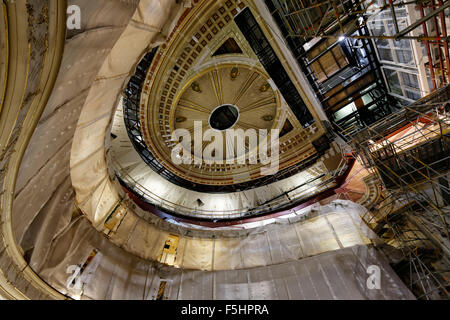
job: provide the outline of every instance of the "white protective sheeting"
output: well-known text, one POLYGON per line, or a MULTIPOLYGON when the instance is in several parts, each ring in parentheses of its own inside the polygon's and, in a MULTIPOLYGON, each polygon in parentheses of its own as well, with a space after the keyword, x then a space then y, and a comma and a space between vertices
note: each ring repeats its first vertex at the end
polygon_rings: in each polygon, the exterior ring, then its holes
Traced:
MULTIPOLYGON (((112 245, 93 228, 87 220, 83 218, 74 222, 72 228, 58 240, 59 245, 52 250, 45 267, 40 273, 43 278, 62 292, 81 299, 155 299, 161 281, 167 282, 165 294, 166 299, 224 299, 228 300, 249 299, 414 299, 412 295, 390 267, 384 255, 371 246, 359 245, 337 250, 298 260, 262 267, 222 271, 193 271, 168 267, 139 259, 112 245), (95 246, 100 252, 91 264, 95 266, 88 271, 91 273, 82 290, 67 289, 66 283, 69 276, 66 272, 67 266, 74 265, 86 258, 95 246), (377 291, 367 287, 368 266, 378 266, 381 272, 381 287, 377 291)), ((203 243, 199 249, 209 249, 203 243)))
POLYGON ((69 169, 70 154, 73 138, 81 110, 90 89, 101 67, 112 47, 120 36, 136 9, 138 1, 82 0, 69 0, 68 5, 78 5, 83 15, 81 30, 68 31, 60 71, 53 91, 24 156, 16 183, 16 196, 13 206, 12 222, 17 242, 27 251, 33 247, 33 242, 38 238, 46 239, 47 243, 36 244, 35 255, 41 259, 46 256, 45 247, 49 246, 51 241, 70 220, 73 208, 74 196, 69 169))
MULTIPOLYGON (((213 239, 204 232, 203 237, 181 237, 177 258, 178 268, 164 266, 151 260, 144 260, 114 245, 96 230, 83 215, 73 219, 69 226, 53 242, 48 254, 39 263, 40 269, 36 270, 44 280, 62 292, 75 298, 88 299, 155 299, 161 281, 167 281, 166 299, 412 299, 412 295, 391 269, 384 255, 371 245, 377 238, 367 230, 357 227, 351 212, 356 215, 358 206, 345 200, 328 206, 314 208, 316 216, 305 220, 288 224, 275 223, 257 229, 241 231, 227 231, 228 239, 224 237, 213 239), (84 285, 82 290, 68 287, 69 267, 83 264, 94 248, 98 253, 82 275, 84 285), (377 265, 382 273, 380 290, 371 290, 365 285, 369 276, 367 267, 377 265), (310 231, 314 222, 322 226, 322 236, 310 231), (307 238, 310 248, 303 242, 307 238), (357 242, 357 233, 361 237, 357 242), (344 239, 353 239, 347 243, 344 239), (348 224, 341 222, 347 220, 348 224)), ((162 253, 166 233, 162 232, 154 238, 154 243, 146 243, 153 254, 162 253)))
POLYGON ((181 227, 176 228, 158 218, 144 220, 129 210, 116 232, 109 235, 111 241, 125 250, 146 260, 156 260, 162 252, 163 247, 170 234, 179 236, 180 240, 176 256, 175 266, 187 269, 212 270, 222 270, 257 267, 290 261, 330 251, 355 245, 368 244, 376 242, 377 238, 373 233, 361 220, 360 216, 366 209, 349 201, 338 201, 326 206, 318 206, 307 209, 292 217, 280 217, 267 224, 263 221, 250 223, 249 229, 234 229, 230 228, 198 230, 181 227))
POLYGON ((105 143, 112 116, 119 97, 139 60, 148 48, 157 45, 163 40, 165 40, 181 12, 182 7, 174 1, 141 0, 136 12, 105 60, 91 87, 80 116, 75 133, 71 153, 70 168, 72 183, 76 192, 76 201, 80 209, 84 212, 94 225, 100 225, 120 200, 108 176, 105 154, 105 143))
MULTIPOLYGON (((34 254, 29 258, 31 266, 39 269, 39 264, 45 257, 50 243, 68 223, 72 215, 74 200, 74 191, 71 184, 77 187, 77 203, 91 213, 94 221, 102 220, 103 216, 111 210, 111 204, 117 201, 116 191, 111 188, 104 163, 105 147, 105 136, 117 98, 145 48, 149 45, 164 38, 180 6, 173 1, 145 0, 116 1, 104 0, 93 1, 83 0, 70 0, 67 4, 80 6, 82 14, 82 23, 81 30, 68 31, 60 72, 53 91, 23 159, 16 185, 16 196, 13 208, 13 227, 17 241, 22 247, 24 252, 30 251, 34 254), (156 24, 145 32, 148 39, 129 39, 136 47, 128 45, 119 52, 113 48, 130 23, 137 28, 150 21, 156 24), (74 157, 73 162, 80 180, 72 179, 70 169, 71 150, 74 157), (84 104, 92 107, 96 112, 87 112, 80 116, 84 104), (79 152, 73 152, 72 145, 73 141, 77 141, 73 148, 81 147, 79 152), (139 18, 143 12, 150 15, 143 20, 139 18), (102 131, 95 125, 102 125, 102 131), (138 4, 142 7, 136 12, 138 4), (168 21, 168 27, 163 26, 168 21), (74 140, 76 128, 77 134, 74 140)), ((134 32, 128 30, 128 36, 134 32)))

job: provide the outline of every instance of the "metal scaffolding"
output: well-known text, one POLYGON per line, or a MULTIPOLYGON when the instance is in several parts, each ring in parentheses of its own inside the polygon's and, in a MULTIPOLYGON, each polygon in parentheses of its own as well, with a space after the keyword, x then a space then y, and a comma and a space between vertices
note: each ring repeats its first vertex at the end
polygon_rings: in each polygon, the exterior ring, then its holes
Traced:
POLYGON ((303 38, 305 42, 315 37, 323 37, 338 38, 342 36, 355 37, 349 34, 345 27, 345 23, 350 19, 352 20, 362 18, 359 26, 364 25, 366 20, 387 11, 393 14, 396 34, 391 36, 355 36, 358 38, 378 38, 385 39, 392 38, 397 40, 402 38, 409 39, 435 41, 448 40, 445 27, 445 22, 444 11, 450 7, 450 2, 441 0, 392 1, 384 0, 372 1, 362 0, 363 1, 354 0, 268 0, 273 2, 277 12, 279 12, 290 32, 288 36, 300 38, 303 38), (422 12, 421 18, 405 28, 401 29, 397 23, 397 18, 394 8, 412 4, 417 6, 422 12), (417 36, 409 35, 410 32, 427 22, 433 19, 435 24, 443 23, 433 32, 436 34, 430 34, 426 32, 421 36, 417 36), (332 35, 328 33, 335 27, 339 27, 340 34, 332 35))
POLYGON ((345 38, 383 40, 391 39, 397 41, 406 39, 421 42, 426 49, 428 60, 427 64, 430 74, 433 90, 444 86, 449 83, 450 60, 448 43, 449 39, 445 12, 450 8, 450 1, 438 0, 395 1, 381 0, 370 1, 362 0, 265 0, 269 7, 287 38, 292 38, 304 44, 313 39, 318 38, 324 39, 328 38, 338 40, 345 38), (393 34, 359 34, 354 32, 366 26, 369 21, 380 16, 388 16, 393 19, 393 34), (414 9, 420 11, 420 18, 407 25, 401 25, 399 21, 402 17, 397 14, 397 8, 403 8, 408 5, 415 6, 414 9))
POLYGON ((408 105, 450 83, 449 78, 450 60, 448 28, 449 24, 450 1, 440 0, 390 1, 384 0, 264 0, 281 32, 320 101, 324 110, 336 129, 345 129, 356 123, 361 127, 369 125, 402 107, 408 105), (377 84, 369 88, 369 83, 377 84), (347 96, 351 99, 345 104, 347 96))
POLYGON ((432 20, 432 27, 435 39, 431 41, 427 40, 423 42, 427 51, 428 61, 427 66, 430 72, 433 89, 434 90, 439 87, 438 83, 442 86, 450 83, 450 78, 449 74, 450 68, 450 56, 448 43, 449 39, 447 32, 445 13, 445 9, 450 7, 450 1, 447 0, 444 5, 443 0, 430 0, 432 1, 418 2, 418 8, 422 18, 419 20, 422 27, 424 35, 427 36, 430 34, 430 26, 427 25, 427 21, 432 20), (437 54, 432 53, 437 51, 437 54))
POLYGON ((450 123, 449 112, 450 94, 449 77, 450 63, 447 26, 450 1, 438 0, 394 1, 380 0, 265 0, 267 6, 333 125, 348 145, 342 149, 344 153, 353 155, 378 181, 382 193, 378 201, 367 213, 364 220, 386 243, 399 249, 403 253, 396 270, 417 297, 423 299, 449 298, 450 256, 449 224, 450 200, 449 176, 450 160, 450 123))
POLYGON ((417 297, 425 299, 448 298, 449 281, 450 249, 449 229, 450 223, 450 190, 448 180, 450 169, 450 86, 448 85, 433 94, 363 129, 345 130, 342 135, 348 142, 354 156, 371 172, 377 175, 384 196, 373 210, 368 211, 363 219, 373 230, 389 244, 399 248, 403 254, 403 258, 397 270, 403 277, 417 297))

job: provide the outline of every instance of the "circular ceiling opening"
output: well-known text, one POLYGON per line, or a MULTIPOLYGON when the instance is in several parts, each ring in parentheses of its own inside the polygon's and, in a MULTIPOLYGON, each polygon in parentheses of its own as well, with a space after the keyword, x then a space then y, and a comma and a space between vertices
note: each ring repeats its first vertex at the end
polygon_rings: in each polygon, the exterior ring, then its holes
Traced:
POLYGON ((221 131, 229 129, 235 125, 239 118, 239 111, 237 107, 229 104, 225 104, 218 107, 213 111, 209 119, 209 123, 212 128, 221 131))

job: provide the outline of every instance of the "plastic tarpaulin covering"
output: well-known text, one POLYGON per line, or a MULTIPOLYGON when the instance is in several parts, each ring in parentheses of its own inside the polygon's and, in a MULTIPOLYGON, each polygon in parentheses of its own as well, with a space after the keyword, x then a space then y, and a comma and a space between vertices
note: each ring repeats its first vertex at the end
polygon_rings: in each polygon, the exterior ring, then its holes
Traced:
POLYGON ((378 239, 362 221, 359 215, 365 212, 365 208, 348 201, 336 201, 330 205, 319 207, 314 207, 304 210, 294 217, 285 218, 281 217, 276 219, 270 224, 264 225, 264 221, 251 228, 243 230, 211 230, 197 231, 189 230, 189 236, 184 235, 183 228, 176 229, 165 228, 157 218, 155 222, 150 219, 146 221, 135 214, 128 212, 115 234, 110 235, 110 239, 116 244, 133 254, 147 260, 155 260, 161 253, 165 242, 171 234, 178 235, 180 239, 176 256, 175 266, 182 268, 206 270, 224 270, 256 267, 285 262, 359 244, 369 244, 378 239))
MULTIPOLYGON (((151 260, 144 260, 113 244, 95 229, 84 216, 76 217, 66 229, 54 240, 48 254, 36 264, 41 267, 36 270, 43 279, 62 292, 81 299, 155 299, 161 282, 166 282, 165 299, 412 299, 412 295, 390 267, 387 258, 372 245, 377 239, 369 240, 350 218, 351 224, 340 227, 339 215, 345 222, 345 215, 336 208, 340 207, 347 212, 355 205, 346 201, 314 209, 323 213, 308 220, 290 224, 272 224, 247 232, 247 236, 237 233, 235 238, 200 238, 181 237, 177 254, 181 256, 179 268, 169 267, 151 260), (67 286, 70 266, 83 264, 94 248, 98 253, 85 271, 89 276, 83 280, 83 290, 76 290, 67 286), (381 273, 381 289, 372 291, 365 285, 369 276, 367 268, 372 265, 379 266, 381 273), (334 234, 318 236, 309 232, 314 221, 319 221, 318 225, 324 228, 323 233, 334 234), (315 251, 308 255, 308 247, 300 240, 309 237, 310 248, 321 248, 322 252, 315 251), (361 234, 360 240, 355 242, 356 234, 361 234), (357 233, 345 233, 350 228, 357 233), (345 239, 353 239, 346 243, 345 239), (308 226, 303 230, 302 225, 308 226)), ((155 238, 161 254, 164 244, 162 233, 155 238)), ((158 253, 157 248, 153 246, 153 254, 158 253)), ((155 244, 146 243, 151 247, 155 244)))
POLYGON ((261 267, 219 271, 198 271, 174 268, 142 260, 112 245, 94 229, 84 218, 76 221, 72 230, 63 236, 62 242, 65 246, 60 245, 52 251, 46 264, 48 268, 41 271, 41 276, 61 291, 82 299, 155 299, 162 280, 167 283, 165 294, 165 299, 224 299, 228 300, 251 299, 410 299, 414 298, 404 284, 391 269, 386 258, 371 245, 358 245, 288 262, 261 267), (66 282, 69 275, 66 271, 66 267, 84 260, 93 247, 101 248, 101 254, 97 254, 92 263, 96 268, 84 285, 83 291, 67 290, 66 282), (367 285, 369 266, 379 266, 381 277, 381 285, 379 290, 370 289, 367 285))

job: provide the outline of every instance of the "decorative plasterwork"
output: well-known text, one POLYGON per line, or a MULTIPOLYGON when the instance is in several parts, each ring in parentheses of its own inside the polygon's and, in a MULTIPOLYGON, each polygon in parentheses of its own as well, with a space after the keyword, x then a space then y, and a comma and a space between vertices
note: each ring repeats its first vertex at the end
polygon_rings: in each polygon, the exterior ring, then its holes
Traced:
MULTIPOLYGON (((201 1, 183 15, 169 40, 160 47, 145 81, 141 98, 141 125, 145 141, 149 149, 159 163, 180 177, 195 183, 214 185, 229 185, 260 178, 260 165, 213 165, 189 166, 175 165, 171 159, 171 152, 174 147, 172 134, 177 117, 180 123, 186 123, 184 118, 190 118, 185 114, 176 114, 175 108, 182 93, 187 93, 186 88, 193 92, 205 95, 198 83, 203 71, 209 68, 217 68, 223 65, 240 65, 242 69, 261 69, 265 73, 257 57, 234 22, 234 17, 250 3, 228 0, 226 1, 201 1), (229 54, 213 56, 214 52, 229 38, 233 38, 241 48, 243 54, 229 54)), ((307 159, 317 152, 311 143, 320 133, 315 124, 306 130, 302 127, 281 96, 277 102, 277 111, 262 115, 248 127, 261 128, 261 118, 268 119, 273 128, 282 128, 287 118, 294 128, 280 139, 280 171, 307 159)), ((263 95, 269 84, 272 91, 279 95, 277 88, 266 73, 266 85, 261 84, 258 93, 263 95)), ((233 91, 234 88, 224 88, 225 91, 233 91)), ((238 72, 236 79, 240 77, 238 72)))

